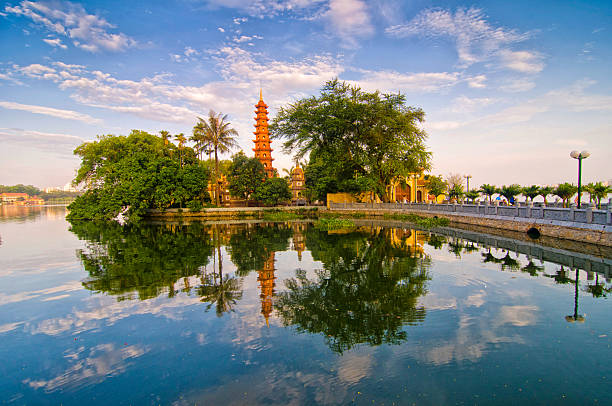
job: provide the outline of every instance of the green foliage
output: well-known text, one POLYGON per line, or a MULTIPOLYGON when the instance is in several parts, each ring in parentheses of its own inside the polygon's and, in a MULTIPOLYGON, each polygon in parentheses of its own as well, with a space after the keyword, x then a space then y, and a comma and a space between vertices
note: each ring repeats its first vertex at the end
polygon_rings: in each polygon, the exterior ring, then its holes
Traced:
POLYGON ((250 158, 245 156, 242 151, 233 156, 229 170, 228 179, 230 192, 232 196, 238 197, 242 199, 248 199, 262 186, 266 179, 266 174, 263 164, 256 158, 250 158))
POLYGON ((577 191, 577 187, 571 184, 566 182, 557 186, 557 187, 553 192, 553 194, 559 197, 563 200, 563 207, 569 207, 569 200, 577 191))
POLYGON ((95 292, 103 292, 110 295, 117 296, 118 300, 131 299, 136 297, 142 300, 156 297, 165 292, 170 296, 174 295, 174 284, 180 278, 199 274, 201 268, 208 264, 212 253, 212 249, 206 229, 199 222, 187 226, 175 225, 160 226, 139 224, 129 224, 122 227, 117 222, 105 222, 77 221, 71 223, 70 230, 80 239, 86 241, 86 248, 78 251, 78 255, 89 278, 83 282, 84 287, 95 292))
POLYGON ((325 218, 321 218, 315 222, 315 227, 322 230, 329 230, 346 229, 355 228, 355 223, 348 219, 329 217, 325 218))
POLYGON ((448 191, 449 198, 454 199, 452 198, 459 199, 464 194, 462 186, 458 184, 455 184, 455 185, 449 188, 448 191))
POLYGON ((507 186, 506 185, 502 186, 498 191, 499 194, 507 199, 510 203, 514 202, 516 195, 517 197, 520 193, 521 195, 522 188, 520 185, 516 184, 512 184, 507 186))
POLYGON ((253 196, 255 199, 266 205, 274 206, 287 201, 291 199, 291 193, 288 182, 282 178, 269 178, 256 190, 253 196))
POLYGON ((405 97, 400 94, 369 93, 337 80, 326 82, 320 95, 300 100, 288 106, 282 107, 270 126, 270 132, 276 138, 284 139, 285 151, 296 151, 299 158, 310 152, 310 161, 305 170, 310 199, 324 200, 327 193, 373 191, 386 200, 385 189, 392 179, 401 177, 420 170, 429 169, 431 153, 427 151, 425 143, 426 133, 418 127, 424 118, 423 110, 405 106, 405 97))
POLYGON ((311 218, 316 216, 316 211, 308 210, 293 210, 289 211, 285 210, 266 210, 263 214, 262 219, 268 221, 287 221, 291 220, 300 219, 311 218))
POLYGON ((429 192, 429 194, 433 195, 437 198, 438 196, 442 195, 446 192, 447 188, 447 184, 440 174, 439 176, 429 176, 428 181, 426 187, 429 192))
POLYGON ((533 185, 528 187, 524 187, 521 189, 521 193, 532 201, 536 197, 540 195, 540 187, 536 185, 533 185))
POLYGON ((543 186, 539 188, 539 196, 542 196, 544 200, 544 204, 547 205, 547 196, 553 194, 555 188, 554 188, 550 186, 543 186))
POLYGON ((293 326, 300 332, 321 335, 334 352, 341 353, 363 343, 370 345, 399 344, 407 339, 406 325, 415 325, 425 320, 425 308, 418 303, 419 298, 426 293, 426 283, 430 278, 428 272, 430 261, 426 256, 420 258, 404 246, 397 246, 392 243, 392 229, 383 229, 369 233, 355 232, 339 235, 312 227, 306 234, 306 245, 311 252, 314 260, 321 262, 323 267, 314 278, 309 279, 304 271, 297 270, 296 277, 286 280, 287 291, 279 292, 274 306, 285 326, 293 326))
POLYGON ((466 198, 471 200, 472 202, 480 196, 480 192, 477 190, 472 190, 470 191, 465 193, 466 198))
POLYGON ((208 171, 199 165, 193 151, 188 147, 184 147, 180 158, 172 152, 175 147, 171 144, 165 145, 161 139, 145 132, 135 130, 128 136, 100 136, 97 141, 85 143, 75 149, 75 154, 81 157, 82 161, 74 183, 83 184, 89 189, 69 206, 68 218, 72 220, 100 220, 113 218, 125 207, 129 207, 128 215, 131 221, 136 220, 150 208, 162 209, 186 205, 195 199, 202 203, 208 198, 206 188, 209 177, 208 171))
POLYGON ((449 220, 446 218, 429 217, 425 217, 414 214, 404 214, 394 213, 392 214, 384 214, 384 219, 390 219, 403 221, 407 221, 420 226, 428 228, 434 227, 447 226, 449 225, 449 220))
POLYGON ((489 197, 489 202, 490 203, 494 194, 498 193, 498 189, 496 186, 488 184, 482 184, 480 188, 480 192, 489 197))
POLYGON ((262 270, 266 261, 270 258, 271 254, 277 251, 284 251, 288 249, 289 245, 289 239, 293 234, 292 229, 283 224, 263 225, 256 224, 249 227, 234 227, 229 242, 229 246, 228 250, 230 254, 232 262, 237 268, 237 274, 240 276, 246 276, 252 271, 262 270))
POLYGON ((30 196, 39 195, 43 192, 35 186, 29 185, 18 184, 12 186, 4 185, 0 185, 0 193, 25 193, 30 196))
MULTIPOLYGON (((597 200, 597 207, 601 209, 601 199, 606 197, 608 194, 612 193, 612 187, 604 185, 603 184, 602 182, 598 182, 593 185, 592 193, 593 195, 597 200)), ((610 204, 610 200, 609 203, 607 204, 610 204)))

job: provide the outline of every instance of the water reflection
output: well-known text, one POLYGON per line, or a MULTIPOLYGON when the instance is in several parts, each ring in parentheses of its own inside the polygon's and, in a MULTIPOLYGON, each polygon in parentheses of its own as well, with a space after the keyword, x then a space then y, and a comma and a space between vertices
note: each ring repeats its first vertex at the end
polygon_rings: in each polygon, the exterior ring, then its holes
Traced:
POLYGON ((410 245, 410 236, 416 237, 416 231, 378 228, 344 234, 332 234, 312 228, 306 235, 306 246, 311 250, 313 258, 323 263, 323 269, 318 271, 315 278, 308 279, 305 271, 299 270, 296 277, 285 281, 288 291, 279 293, 275 307, 285 325, 293 325, 300 331, 324 335, 331 349, 341 353, 361 343, 372 345, 389 344, 398 344, 406 339, 407 333, 402 327, 408 324, 416 324, 425 320, 425 307, 417 305, 417 299, 426 293, 426 283, 430 278, 428 271, 430 259, 422 253, 421 244, 410 245))

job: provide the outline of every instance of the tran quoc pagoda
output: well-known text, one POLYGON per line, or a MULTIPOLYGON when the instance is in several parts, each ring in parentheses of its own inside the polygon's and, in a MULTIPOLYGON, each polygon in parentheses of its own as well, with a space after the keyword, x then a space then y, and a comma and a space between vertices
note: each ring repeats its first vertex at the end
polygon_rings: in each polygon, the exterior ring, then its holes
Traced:
POLYGON ((260 90, 260 97, 259 102, 255 105, 256 109, 255 111, 256 115, 255 119, 256 123, 255 125, 256 130, 254 132, 256 138, 252 141, 256 144, 253 149, 255 156, 263 165, 268 178, 274 178, 275 170, 272 166, 273 159, 271 155, 272 150, 270 144, 270 140, 268 130, 268 107, 263 100, 262 95, 262 90, 260 90))

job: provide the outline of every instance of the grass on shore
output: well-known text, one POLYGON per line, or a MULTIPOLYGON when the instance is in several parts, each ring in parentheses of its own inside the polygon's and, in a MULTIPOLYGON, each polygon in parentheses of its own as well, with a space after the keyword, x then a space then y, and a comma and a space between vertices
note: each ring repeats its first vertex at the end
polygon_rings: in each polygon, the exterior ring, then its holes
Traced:
POLYGON ((322 230, 334 230, 341 229, 354 228, 355 226, 354 222, 348 219, 333 217, 325 217, 321 218, 315 222, 315 228, 322 230))
POLYGON ((424 217, 414 214, 401 214, 397 213, 393 214, 388 214, 388 213, 383 216, 386 219, 394 220, 407 221, 420 226, 430 228, 434 227, 447 226, 449 225, 449 220, 445 218, 424 217))

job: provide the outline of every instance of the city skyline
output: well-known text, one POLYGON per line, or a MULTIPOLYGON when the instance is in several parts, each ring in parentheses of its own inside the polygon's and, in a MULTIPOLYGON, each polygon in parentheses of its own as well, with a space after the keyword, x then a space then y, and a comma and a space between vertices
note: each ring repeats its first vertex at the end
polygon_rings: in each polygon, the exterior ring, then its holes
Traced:
MULTIPOLYGON (((433 174, 471 174, 470 185, 493 184, 553 184, 577 181, 577 162, 569 157, 570 150, 589 150, 592 154, 583 164, 583 182, 610 180, 612 88, 608 70, 611 61, 610 18, 612 4, 605 2, 555 2, 474 3, 379 0, 373 1, 351 0, 187 0, 136 4, 113 1, 66 2, 8 1, 0 11, 0 41, 3 51, 0 60, 0 129, 2 173, 0 184, 33 184, 40 187, 63 185, 73 177, 80 160, 72 155, 73 148, 102 134, 126 135, 134 128, 157 134, 162 130, 189 135, 198 117, 206 117, 210 109, 226 114, 240 135, 238 142, 247 155, 253 156, 254 109, 261 88, 272 119, 279 107, 317 93, 326 81, 336 77, 371 91, 403 92, 409 105, 423 108, 427 116, 423 126, 429 134, 428 145, 433 154, 433 174)), ((292 165, 292 157, 283 155, 279 141, 272 142, 274 165, 279 171, 292 165)))

